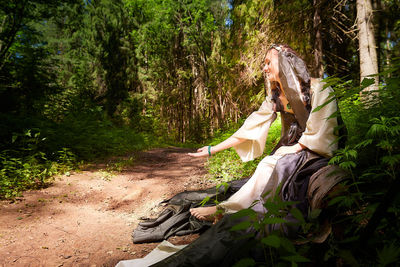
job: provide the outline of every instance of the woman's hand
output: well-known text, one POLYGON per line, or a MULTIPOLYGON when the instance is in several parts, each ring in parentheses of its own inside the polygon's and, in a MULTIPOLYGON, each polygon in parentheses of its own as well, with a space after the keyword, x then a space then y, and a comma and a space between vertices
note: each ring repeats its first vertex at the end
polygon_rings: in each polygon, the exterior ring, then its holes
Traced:
MULTIPOLYGON (((211 147, 210 148, 210 154, 214 154, 218 152, 234 146, 239 144, 245 141, 245 139, 239 138, 237 138, 232 136, 220 143, 211 147)), ((198 149, 196 153, 188 153, 189 156, 196 157, 205 157, 210 156, 208 152, 208 147, 210 146, 205 146, 199 149, 198 149)))
POLYGON ((298 143, 297 144, 290 146, 282 146, 273 154, 275 155, 279 155, 283 156, 287 154, 296 153, 304 149, 306 147, 298 143))
POLYGON ((188 153, 189 156, 196 157, 204 157, 209 156, 208 151, 208 146, 204 146, 204 147, 198 149, 196 153, 188 153))

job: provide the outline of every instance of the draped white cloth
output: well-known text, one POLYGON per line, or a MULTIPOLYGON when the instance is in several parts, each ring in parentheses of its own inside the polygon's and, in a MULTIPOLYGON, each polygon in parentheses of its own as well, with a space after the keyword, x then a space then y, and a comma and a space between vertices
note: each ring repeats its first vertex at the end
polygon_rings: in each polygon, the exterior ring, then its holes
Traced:
POLYGON ((186 246, 187 245, 174 245, 165 240, 161 243, 153 250, 146 256, 143 258, 134 259, 130 260, 119 261, 115 267, 146 267, 154 264, 172 255, 186 246))
MULTIPOLYGON (((247 161, 252 160, 262 155, 270 126, 276 117, 272 108, 272 104, 271 100, 267 98, 263 103, 258 111, 253 112, 246 120, 241 128, 233 134, 234 137, 246 139, 246 141, 235 147, 235 150, 243 161, 247 161)), ((316 112, 311 112, 306 124, 306 128, 298 142, 316 153, 329 158, 337 148, 337 144, 334 140, 338 137, 334 134, 334 129, 337 125, 337 120, 334 116, 330 118, 331 115, 337 111, 336 101, 332 101, 316 112)), ((277 162, 282 156, 273 155, 271 156, 266 156, 258 165, 254 174, 244 186, 227 200, 217 205, 218 209, 222 209, 227 213, 233 213, 249 207, 254 201, 259 199, 264 189, 277 162)), ((319 79, 311 79, 311 100, 312 110, 328 101, 331 97, 332 88, 328 87, 324 89, 323 84, 319 79)))

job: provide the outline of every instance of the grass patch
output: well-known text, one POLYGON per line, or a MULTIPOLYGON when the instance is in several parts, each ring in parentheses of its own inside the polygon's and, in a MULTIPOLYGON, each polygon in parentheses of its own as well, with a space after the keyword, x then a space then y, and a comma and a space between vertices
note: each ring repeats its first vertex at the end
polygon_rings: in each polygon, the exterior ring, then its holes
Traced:
MULTIPOLYGON (((0 199, 11 199, 21 195, 23 191, 30 189, 36 189, 44 187, 51 183, 54 175, 67 173, 78 168, 80 163, 101 159, 112 156, 120 156, 130 152, 148 149, 159 145, 162 141, 149 133, 138 133, 128 127, 118 127, 108 120, 85 115, 77 117, 70 117, 59 123, 37 118, 23 118, 11 117, 3 118, 1 125, 2 129, 0 136, 2 137, 0 157, 0 199)), ((118 171, 131 162, 129 160, 108 166, 109 171, 118 171)))

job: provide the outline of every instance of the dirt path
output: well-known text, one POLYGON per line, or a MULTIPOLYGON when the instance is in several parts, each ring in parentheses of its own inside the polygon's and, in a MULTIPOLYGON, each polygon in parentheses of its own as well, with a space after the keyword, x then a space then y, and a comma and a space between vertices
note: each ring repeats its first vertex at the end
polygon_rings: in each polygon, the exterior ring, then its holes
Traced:
MULTIPOLYGON (((0 266, 113 266, 121 260, 143 257, 156 247, 157 243, 145 244, 133 244, 131 240, 132 230, 136 227, 140 217, 153 215, 160 211, 159 202, 181 191, 203 188, 213 186, 205 178, 204 159, 194 159, 185 154, 191 150, 180 148, 162 148, 136 154, 132 165, 128 157, 112 165, 123 170, 115 175, 105 172, 106 164, 93 166, 81 172, 58 177, 50 187, 36 191, 26 192, 23 198, 13 203, 4 201, 0 202, 0 266)), ((169 241, 175 244, 184 244, 196 239, 196 235, 181 237, 172 237, 169 241)))

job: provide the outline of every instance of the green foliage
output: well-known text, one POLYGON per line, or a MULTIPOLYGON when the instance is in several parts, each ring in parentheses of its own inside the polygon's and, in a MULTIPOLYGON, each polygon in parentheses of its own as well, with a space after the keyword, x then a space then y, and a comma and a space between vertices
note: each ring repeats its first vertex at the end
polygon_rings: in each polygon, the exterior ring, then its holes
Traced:
MULTIPOLYGON (((19 195, 24 190, 46 186, 56 174, 65 173, 77 168, 79 162, 98 159, 113 155, 122 155, 137 150, 142 150, 158 144, 158 140, 150 134, 140 134, 129 128, 116 127, 112 122, 86 113, 78 117, 68 117, 61 123, 56 123, 46 120, 34 118, 27 118, 3 117, 2 128, 10 131, 2 131, 2 138, 9 141, 0 144, 2 149, 0 156, 0 198, 12 198, 19 195), (18 128, 30 125, 31 129, 18 128), (20 125, 13 129, 10 125, 20 125)), ((111 166, 109 170, 118 170, 124 167, 125 162, 111 166)))
POLYGON ((12 198, 19 195, 21 191, 33 188, 39 188, 45 186, 51 176, 61 171, 67 171, 73 167, 75 163, 75 157, 68 149, 64 148, 55 155, 56 161, 52 161, 48 160, 46 154, 39 150, 39 146, 44 142, 46 138, 40 138, 40 132, 30 130, 26 130, 23 134, 13 134, 12 139, 13 146, 9 149, 3 150, 0 154, 0 198, 12 198))
POLYGON ((123 154, 133 150, 137 150, 146 148, 151 140, 149 140, 149 135, 135 133, 135 131, 126 127, 124 128, 114 126, 111 121, 96 121, 86 115, 85 117, 72 117, 65 121, 62 125, 57 125, 52 129, 48 129, 48 143, 49 147, 55 147, 60 145, 60 140, 72 150, 80 159, 89 160, 110 155, 123 154))
POLYGON ((125 2, 127 9, 134 22, 135 26, 132 30, 131 34, 136 50, 136 54, 140 87, 153 95, 147 99, 153 106, 152 112, 157 118, 157 126, 172 139, 178 140, 182 142, 193 141, 200 142, 210 135, 210 118, 212 110, 207 110, 207 100, 213 92, 214 88, 209 82, 211 76, 210 69, 210 55, 212 51, 213 38, 220 38, 217 29, 223 25, 223 1, 170 1, 157 1, 130 0, 125 2))
MULTIPOLYGON (((285 220, 290 213, 298 220, 298 224, 303 226, 307 225, 300 211, 294 207, 295 202, 285 202, 279 199, 279 194, 275 194, 275 196, 266 199, 264 206, 267 212, 265 214, 263 218, 260 218, 254 210, 248 209, 241 210, 233 215, 232 218, 248 218, 230 229, 232 231, 238 231, 248 229, 254 229, 252 235, 258 242, 264 252, 265 262, 268 266, 296 266, 300 263, 310 262, 310 259, 302 255, 306 253, 309 249, 301 250, 294 245, 293 241, 283 236, 281 231, 277 230, 269 230, 271 226, 281 225, 277 228, 280 228, 289 221, 285 220)), ((252 258, 246 258, 238 262, 237 262, 235 266, 255 266, 256 264, 252 258)), ((279 191, 280 187, 276 190, 279 191)))
POLYGON ((46 36, 43 35, 43 29, 51 18, 58 15, 62 16, 62 8, 58 8, 65 4, 72 4, 78 2, 78 0, 61 1, 46 1, 39 0, 35 1, 1 1, 0 16, 2 23, 0 30, 0 90, 1 112, 27 113, 31 114, 37 112, 37 103, 47 95, 57 90, 55 67, 56 63, 49 50, 47 44, 46 36))
POLYGON ((341 82, 338 78, 328 79, 328 83, 334 85, 335 93, 339 100, 340 111, 349 133, 349 137, 346 146, 338 150, 329 162, 333 164, 337 164, 350 173, 354 180, 347 185, 348 191, 330 200, 329 205, 338 207, 347 216, 341 216, 337 224, 347 223, 342 237, 333 236, 331 242, 333 242, 330 248, 334 250, 328 258, 342 257, 348 264, 361 266, 372 262, 384 266, 398 258, 398 248, 397 243, 399 239, 398 230, 398 216, 400 209, 396 188, 399 184, 398 175, 400 168, 400 163, 398 151, 400 151, 400 116, 400 109, 398 104, 400 100, 399 87, 400 78, 398 74, 400 66, 395 60, 393 66, 380 76, 385 81, 380 86, 379 91, 370 93, 375 95, 367 101, 360 101, 359 92, 371 83, 366 78, 360 86, 354 86, 351 81, 341 82))
POLYGON ((377 250, 377 252, 378 262, 379 266, 386 266, 390 264, 398 262, 398 260, 400 257, 400 247, 395 244, 396 243, 392 243, 388 245, 384 245, 384 246, 381 250, 377 250))
MULTIPOLYGON (((264 205, 267 212, 263 218, 259 218, 253 210, 247 209, 238 212, 235 217, 248 218, 232 228, 233 232, 248 229, 255 229, 260 244, 264 247, 265 263, 269 265, 284 265, 289 262, 292 266, 311 261, 318 265, 328 265, 340 262, 353 266, 362 266, 371 265, 384 266, 396 264, 400 255, 399 236, 399 224, 400 204, 398 195, 400 162, 398 151, 400 151, 400 123, 399 94, 400 76, 398 76, 399 65, 394 64, 393 69, 381 76, 386 83, 381 84, 379 92, 372 99, 361 101, 359 92, 371 83, 367 81, 358 86, 349 81, 342 82, 337 78, 327 78, 327 86, 333 86, 335 91, 330 98, 338 98, 340 109, 334 116, 342 115, 349 135, 345 146, 339 149, 331 159, 329 164, 337 164, 351 175, 352 180, 344 183, 328 199, 328 206, 324 209, 311 211, 308 218, 303 218, 301 213, 293 207, 293 203, 287 203, 280 201, 276 194, 274 198, 268 198, 264 205), (287 224, 285 218, 288 214, 297 219, 302 229, 299 233, 299 240, 303 245, 294 245, 293 241, 281 236, 280 232, 264 232, 272 224, 287 224), (310 233, 318 233, 320 220, 331 213, 333 232, 324 245, 305 243, 310 233)), ((242 259, 236 266, 253 266, 259 264, 250 259, 242 259)))

